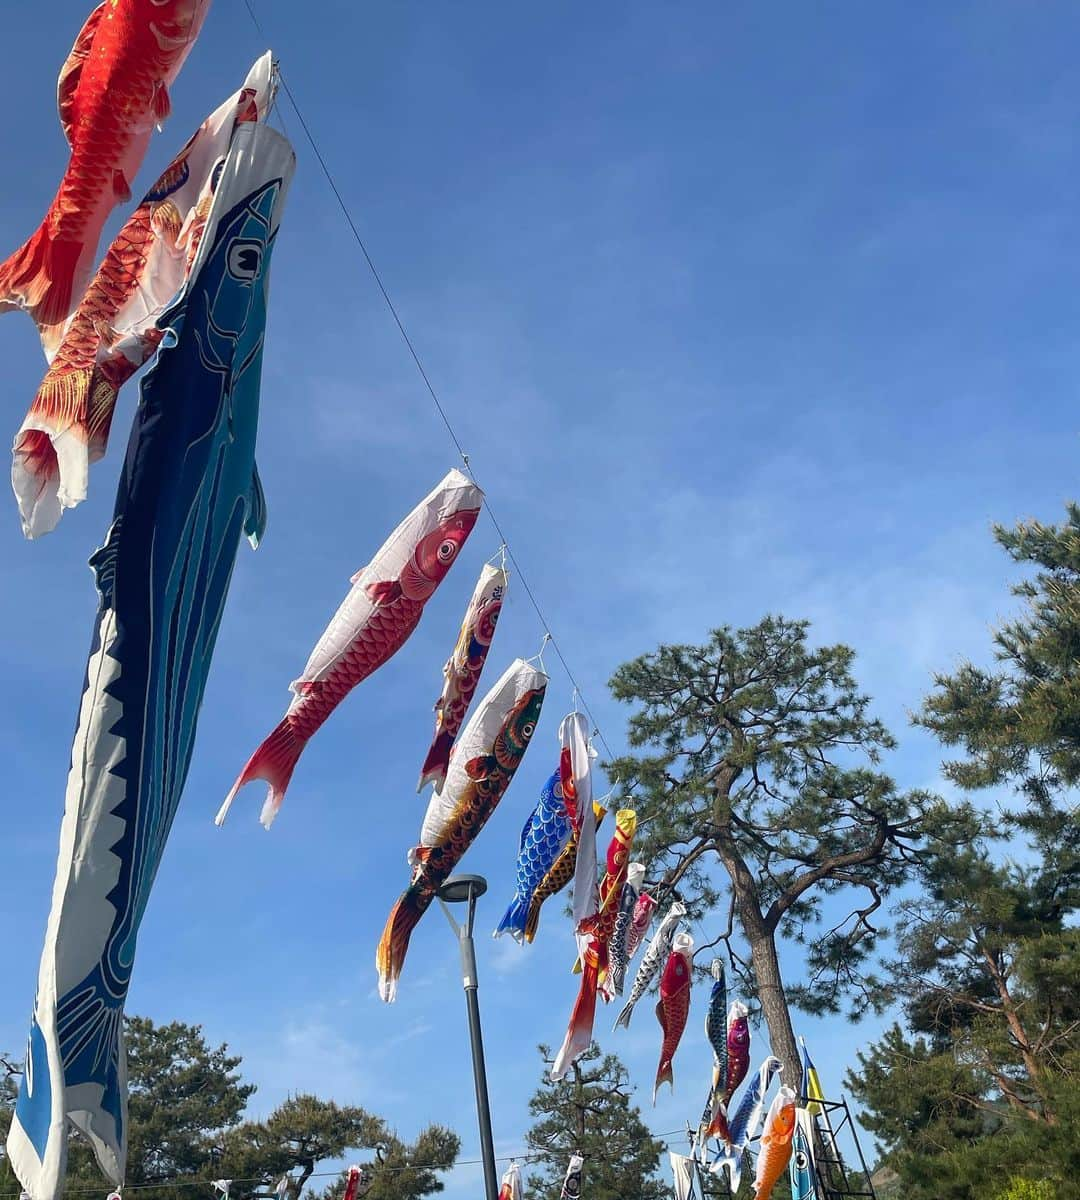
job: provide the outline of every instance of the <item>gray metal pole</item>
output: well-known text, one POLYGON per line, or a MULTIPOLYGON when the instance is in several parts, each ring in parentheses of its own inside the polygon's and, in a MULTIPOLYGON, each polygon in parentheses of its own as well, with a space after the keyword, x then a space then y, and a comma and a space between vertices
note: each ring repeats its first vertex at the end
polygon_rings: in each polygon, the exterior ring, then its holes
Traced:
POLYGON ((485 1200, 498 1200, 498 1187, 478 998, 478 985, 473 930, 476 901, 476 894, 470 888, 467 921, 460 927, 459 938, 463 983, 465 992, 474 1072, 476 1099, 485 1183, 485 1200))

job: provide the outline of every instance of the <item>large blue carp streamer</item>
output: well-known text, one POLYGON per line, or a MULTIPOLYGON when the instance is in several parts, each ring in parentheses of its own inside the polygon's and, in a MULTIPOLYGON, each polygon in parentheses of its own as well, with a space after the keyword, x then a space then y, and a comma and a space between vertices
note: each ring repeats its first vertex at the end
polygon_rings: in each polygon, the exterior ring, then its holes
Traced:
POLYGON ((295 157, 287 141, 268 126, 249 124, 238 130, 222 169, 188 285, 158 321, 165 334, 157 361, 143 382, 108 536, 91 560, 100 598, 68 778, 57 871, 29 1038, 26 1070, 7 1144, 11 1164, 32 1200, 55 1200, 63 1191, 69 1122, 89 1140, 104 1172, 115 1187, 123 1184, 127 1147, 127 1084, 122 1019, 141 921, 188 772, 199 709, 241 532, 256 542, 266 516, 254 460, 270 257, 295 157))

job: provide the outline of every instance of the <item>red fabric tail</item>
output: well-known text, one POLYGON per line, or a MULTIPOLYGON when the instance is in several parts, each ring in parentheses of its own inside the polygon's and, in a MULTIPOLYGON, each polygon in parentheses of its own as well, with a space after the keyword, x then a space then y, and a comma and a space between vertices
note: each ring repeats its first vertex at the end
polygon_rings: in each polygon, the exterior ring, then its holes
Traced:
POLYGON ((451 750, 453 746, 453 739, 447 733, 439 733, 434 739, 423 764, 417 789, 419 794, 428 783, 433 783, 436 789, 440 789, 445 781, 451 750))
POLYGON ((295 766, 306 743, 305 739, 298 738, 286 716, 252 755, 230 792, 216 818, 216 823, 221 826, 237 793, 246 783, 258 779, 266 781, 270 787, 259 819, 266 829, 271 825, 281 805, 295 766))
POLYGON ((82 243, 67 241, 53 241, 48 234, 47 224, 43 224, 25 244, 0 265, 0 311, 16 307, 27 309, 39 328, 61 324, 74 306, 75 278, 84 249, 82 243))

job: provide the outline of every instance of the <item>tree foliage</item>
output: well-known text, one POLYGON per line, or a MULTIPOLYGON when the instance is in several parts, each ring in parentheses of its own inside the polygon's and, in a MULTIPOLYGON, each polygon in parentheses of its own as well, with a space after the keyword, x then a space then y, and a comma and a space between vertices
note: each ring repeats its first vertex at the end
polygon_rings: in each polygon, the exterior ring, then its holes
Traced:
MULTIPOLYGON (((640 1109, 631 1102, 632 1090, 626 1068, 614 1054, 603 1055, 595 1045, 573 1064, 570 1073, 562 1080, 554 1083, 546 1070, 529 1106, 534 1122, 527 1136, 528 1147, 540 1158, 529 1181, 529 1195, 535 1200, 558 1200, 569 1157, 576 1152, 585 1158, 583 1194, 594 1200, 665 1200, 670 1190, 655 1177, 663 1144, 651 1136, 641 1117, 640 1109)), ((552 1063, 550 1049, 542 1045, 539 1050, 546 1064, 552 1063)))
MULTIPOLYGON (((230 1054, 227 1046, 209 1047, 199 1027, 176 1022, 158 1026, 143 1017, 125 1018, 129 1082, 129 1151, 126 1184, 139 1187, 140 1200, 175 1200, 175 1189, 158 1186, 175 1179, 233 1179, 230 1196, 237 1200, 275 1196, 274 1184, 287 1175, 289 1200, 298 1200, 321 1164, 366 1151, 374 1153, 363 1165, 365 1182, 359 1193, 375 1200, 416 1200, 444 1190, 437 1173, 453 1166, 460 1148, 456 1134, 438 1125, 423 1130, 415 1142, 408 1145, 378 1117, 360 1108, 301 1094, 289 1097, 263 1120, 243 1119, 255 1086, 241 1082, 239 1056, 230 1054)), ((72 1131, 68 1172, 68 1190, 98 1191, 104 1184, 88 1145, 72 1131)), ((15 1101, 17 1068, 0 1056, 0 1139, 5 1139, 15 1101)), ((6 1160, 0 1156, 0 1189, 11 1190, 17 1184, 6 1160)), ((341 1194, 330 1189, 322 1194, 329 1200, 341 1194)))
POLYGON ((774 1051, 784 1060, 787 1083, 796 1080, 797 1053, 787 1002, 813 1012, 836 1011, 847 994, 858 1011, 871 997, 861 985, 861 971, 876 949, 880 932, 873 917, 888 893, 907 877, 929 823, 946 834, 949 814, 940 799, 920 791, 902 793, 878 767, 880 756, 895 743, 853 678, 853 651, 844 645, 810 647, 807 622, 768 617, 748 629, 716 629, 704 646, 666 645, 617 669, 610 685, 615 697, 635 707, 629 721, 629 744, 640 752, 612 762, 640 815, 634 855, 649 864, 652 886, 680 895, 697 918, 721 906, 728 914, 724 938, 743 989, 760 1000, 774 1051), (783 987, 775 943, 782 937, 805 946, 806 971, 801 983, 783 987), (833 923, 837 894, 853 899, 846 916, 833 923), (749 947, 749 962, 732 941, 736 922, 749 947))
POLYGON ((916 720, 964 755, 944 765, 949 777, 966 790, 998 788, 996 810, 957 806, 971 830, 964 846, 936 846, 919 860, 918 891, 898 909, 896 952, 883 992, 902 1003, 909 1034, 896 1026, 863 1054, 847 1081, 867 1108, 862 1121, 873 1131, 912 1200, 955 1200, 987 1191, 987 1180, 1006 1181, 990 1193, 1005 1200, 1051 1195, 1068 1200, 1080 1197, 1080 927, 1080 834, 1074 788, 1080 775, 1080 508, 1071 504, 1064 527, 1048 527, 1032 521, 994 534, 1015 562, 1036 567, 1035 573, 1012 590, 1026 602, 1023 614, 993 634, 997 665, 992 671, 964 663, 952 675, 939 675, 916 720))
POLYGON ((1011 591, 1025 603, 1022 615, 999 628, 992 637, 997 667, 990 669, 964 662, 954 673, 935 676, 935 687, 916 718, 948 747, 959 747, 965 756, 945 763, 946 774, 965 790, 1008 784, 1018 786, 1037 809, 1050 805, 1056 793, 1080 783, 1080 505, 1070 503, 1064 524, 1050 527, 1035 521, 1020 522, 1012 530, 996 525, 993 536, 1016 564, 1035 568, 1034 575, 1015 585, 1011 591))

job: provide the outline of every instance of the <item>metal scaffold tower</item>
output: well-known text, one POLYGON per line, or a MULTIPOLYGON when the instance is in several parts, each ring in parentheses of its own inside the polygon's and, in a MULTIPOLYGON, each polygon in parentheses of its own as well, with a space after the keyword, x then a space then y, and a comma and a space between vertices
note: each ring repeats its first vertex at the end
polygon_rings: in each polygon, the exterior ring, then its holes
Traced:
MULTIPOLYGON (((878 1200, 861 1147, 856 1126, 845 1100, 833 1101, 818 1098, 809 1104, 814 1144, 814 1176, 816 1200, 878 1200), (854 1151, 858 1164, 845 1159, 840 1148, 841 1137, 854 1151)), ((695 1199, 699 1195, 705 1200, 734 1200, 727 1173, 714 1174, 702 1165, 695 1170, 695 1199)), ((689 1127, 687 1131, 691 1157, 695 1156, 696 1135, 689 1127)), ((755 1158, 760 1137, 756 1135, 747 1149, 755 1158)), ((753 1165, 747 1164, 742 1177, 753 1179, 753 1165)))

